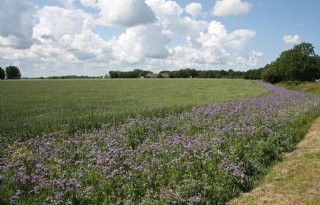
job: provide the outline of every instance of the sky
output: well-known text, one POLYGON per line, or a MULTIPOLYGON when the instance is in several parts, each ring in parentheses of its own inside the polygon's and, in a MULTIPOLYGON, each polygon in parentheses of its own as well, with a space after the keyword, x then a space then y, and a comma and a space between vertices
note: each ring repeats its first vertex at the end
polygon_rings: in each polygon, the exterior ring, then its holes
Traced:
POLYGON ((0 7, 0 66, 4 68, 12 64, 19 67, 23 77, 32 77, 64 75, 78 75, 103 76, 111 70, 125 70, 142 69, 157 72, 164 70, 176 70, 184 68, 192 68, 200 70, 211 69, 230 69, 243 71, 262 67, 266 64, 274 61, 281 52, 288 49, 301 42, 308 42, 314 45, 316 53, 320 54, 320 27, 318 23, 320 16, 320 0, 314 0, 141 0, 1 0, 0 7))

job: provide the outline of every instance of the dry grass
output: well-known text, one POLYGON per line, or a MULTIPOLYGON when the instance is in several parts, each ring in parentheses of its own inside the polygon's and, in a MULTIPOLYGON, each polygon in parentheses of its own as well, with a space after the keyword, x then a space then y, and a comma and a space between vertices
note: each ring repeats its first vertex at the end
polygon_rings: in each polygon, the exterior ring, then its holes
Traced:
POLYGON ((284 158, 283 162, 276 164, 261 183, 261 185, 249 193, 244 193, 238 198, 228 203, 229 205, 242 204, 288 204, 292 205, 297 204, 320 204, 320 117, 315 122, 303 141, 299 143, 297 148, 294 152, 287 154, 284 158))

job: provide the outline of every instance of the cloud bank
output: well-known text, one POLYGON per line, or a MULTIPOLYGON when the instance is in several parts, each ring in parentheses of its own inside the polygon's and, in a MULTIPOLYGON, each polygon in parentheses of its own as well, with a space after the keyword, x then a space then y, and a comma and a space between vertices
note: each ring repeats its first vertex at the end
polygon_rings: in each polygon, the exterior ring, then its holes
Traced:
MULTIPOLYGON (((243 28, 229 30, 220 21, 203 18, 203 8, 201 4, 193 2, 182 8, 177 1, 169 0, 81 0, 77 3, 73 0, 61 0, 61 5, 39 7, 31 4, 26 0, 5 0, 0 6, 0 65, 14 64, 21 67, 22 75, 27 76, 42 76, 76 74, 91 75, 102 75, 112 69, 127 69, 142 68, 157 71, 164 69, 177 69, 188 67, 206 69, 222 68, 245 69, 256 65, 258 59, 264 54, 248 50, 248 46, 256 34, 255 30, 243 28), (104 36, 101 32, 97 32, 97 26, 104 31, 111 31, 115 28, 122 28, 121 32, 110 37, 104 36), (88 12, 85 8, 90 8, 88 12)), ((223 16, 230 15, 239 15, 248 12, 251 8, 251 4, 237 0, 217 0, 214 14, 223 16)))

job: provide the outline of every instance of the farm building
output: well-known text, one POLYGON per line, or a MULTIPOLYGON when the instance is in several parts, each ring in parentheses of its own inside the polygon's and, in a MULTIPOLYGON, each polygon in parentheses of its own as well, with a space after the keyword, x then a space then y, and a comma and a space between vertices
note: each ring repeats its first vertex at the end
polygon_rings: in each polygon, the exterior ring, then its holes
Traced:
POLYGON ((158 74, 150 73, 146 75, 146 78, 157 78, 160 76, 158 74))
POLYGON ((170 77, 168 73, 161 73, 160 76, 162 78, 169 78, 170 77))

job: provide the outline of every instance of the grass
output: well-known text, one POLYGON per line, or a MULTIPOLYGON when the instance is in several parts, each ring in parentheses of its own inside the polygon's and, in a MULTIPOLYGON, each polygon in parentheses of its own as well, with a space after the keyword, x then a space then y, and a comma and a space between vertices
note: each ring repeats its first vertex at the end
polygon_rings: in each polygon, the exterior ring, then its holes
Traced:
POLYGON ((266 93, 267 91, 255 85, 250 81, 241 80, 215 79, 211 80, 199 79, 154 79, 150 80, 146 79, 94 80, 36 80, 0 81, 0 94, 1 98, 0 109, 0 136, 26 138, 43 133, 48 133, 61 130, 66 128, 71 134, 78 130, 90 130, 98 127, 104 123, 122 121, 132 116, 138 115, 157 116, 187 110, 194 106, 206 104, 214 102, 222 102, 252 96, 257 96, 266 93))
POLYGON ((320 132, 320 118, 318 118, 303 141, 299 143, 295 151, 286 155, 283 162, 275 165, 261 183, 261 185, 250 193, 244 194, 239 198, 229 203, 229 205, 240 204, 311 204, 319 204, 320 198, 320 142, 319 138, 320 132))
POLYGON ((306 82, 302 83, 296 82, 285 82, 283 83, 279 83, 278 85, 285 87, 288 89, 301 91, 306 92, 312 93, 315 94, 320 94, 320 83, 318 82, 306 82))

